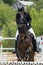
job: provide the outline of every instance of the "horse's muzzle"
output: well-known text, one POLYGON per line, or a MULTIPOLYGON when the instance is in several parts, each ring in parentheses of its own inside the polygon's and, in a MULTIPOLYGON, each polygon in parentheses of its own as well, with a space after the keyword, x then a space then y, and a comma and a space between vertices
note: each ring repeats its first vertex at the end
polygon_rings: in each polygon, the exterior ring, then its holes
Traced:
POLYGON ((24 34, 20 34, 20 39, 23 40, 24 40, 24 34))

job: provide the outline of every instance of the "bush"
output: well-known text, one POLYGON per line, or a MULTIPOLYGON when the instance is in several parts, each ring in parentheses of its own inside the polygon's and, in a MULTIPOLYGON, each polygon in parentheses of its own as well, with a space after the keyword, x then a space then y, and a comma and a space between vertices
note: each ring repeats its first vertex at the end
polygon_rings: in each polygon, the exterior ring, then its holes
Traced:
POLYGON ((27 5, 27 11, 31 13, 30 14, 32 18, 32 24, 31 22, 32 28, 33 28, 36 35, 37 36, 43 35, 43 9, 37 10, 37 9, 33 7, 28 7, 27 5))
POLYGON ((12 5, 17 1, 15 0, 3 0, 3 2, 7 4, 12 5))
POLYGON ((0 4, 0 27, 4 27, 5 25, 5 29, 7 26, 8 29, 15 26, 16 25, 15 21, 16 11, 12 9, 12 8, 5 4, 0 4), (12 25, 10 28, 9 25, 12 25))
POLYGON ((36 36, 38 36, 43 35, 43 9, 40 9, 40 12, 33 8, 32 7, 30 14, 31 12, 32 22, 32 26, 36 34, 36 36))
MULTIPOLYGON (((5 4, 0 4, 0 28, 2 28, 2 34, 4 37, 14 37, 15 36, 16 30, 17 29, 17 26, 15 22, 16 10, 13 10, 13 8, 8 5, 5 4)), ((11 40, 9 41, 9 42, 8 41, 3 41, 4 44, 3 45, 5 47, 5 46, 8 47, 10 42, 10 47, 12 47, 14 43, 14 41, 12 42, 11 40), (11 42, 10 41, 11 41, 11 42)))

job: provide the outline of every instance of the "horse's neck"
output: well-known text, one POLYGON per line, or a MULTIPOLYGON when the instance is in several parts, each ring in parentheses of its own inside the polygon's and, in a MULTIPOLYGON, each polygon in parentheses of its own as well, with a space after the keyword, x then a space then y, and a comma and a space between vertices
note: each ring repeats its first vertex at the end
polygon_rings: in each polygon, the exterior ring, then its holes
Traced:
POLYGON ((30 32, 28 31, 27 30, 26 35, 28 39, 32 37, 30 37, 30 32))
POLYGON ((28 37, 29 33, 30 35, 29 30, 28 32, 27 30, 25 35, 28 37))

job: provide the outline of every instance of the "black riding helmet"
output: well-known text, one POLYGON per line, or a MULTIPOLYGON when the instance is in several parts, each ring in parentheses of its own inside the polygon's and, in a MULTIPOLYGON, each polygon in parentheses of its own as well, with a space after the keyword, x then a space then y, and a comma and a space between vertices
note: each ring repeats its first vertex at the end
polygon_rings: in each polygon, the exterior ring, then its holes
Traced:
POLYGON ((18 9, 19 12, 24 11, 24 6, 19 6, 18 9))

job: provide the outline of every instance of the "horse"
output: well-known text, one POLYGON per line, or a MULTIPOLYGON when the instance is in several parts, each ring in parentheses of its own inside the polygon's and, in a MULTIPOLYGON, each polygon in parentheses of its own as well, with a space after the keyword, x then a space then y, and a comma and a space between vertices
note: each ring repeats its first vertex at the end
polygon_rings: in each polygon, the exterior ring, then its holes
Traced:
POLYGON ((24 24, 22 24, 18 26, 19 33, 17 43, 17 53, 18 61, 34 61, 34 57, 35 53, 33 49, 32 39, 30 35, 30 32, 28 30, 26 25, 24 24))

